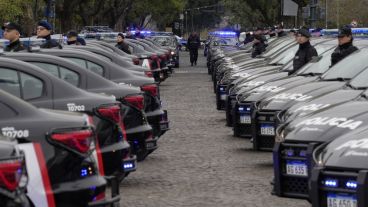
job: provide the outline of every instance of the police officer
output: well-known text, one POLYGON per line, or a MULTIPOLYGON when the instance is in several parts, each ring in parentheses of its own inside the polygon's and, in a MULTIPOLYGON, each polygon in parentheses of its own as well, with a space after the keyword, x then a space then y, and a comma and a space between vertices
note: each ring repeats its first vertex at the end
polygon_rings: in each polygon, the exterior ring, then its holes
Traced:
POLYGON ((78 38, 78 33, 76 31, 72 30, 67 33, 67 44, 70 45, 86 45, 86 43, 84 39, 79 37, 78 38))
POLYGON ((131 54, 131 52, 127 43, 125 43, 125 38, 123 34, 124 33, 119 33, 117 37, 117 44, 114 46, 116 47, 123 51, 124 52, 128 54, 131 54))
POLYGON ((187 43, 188 48, 190 53, 190 58, 191 66, 196 65, 197 65, 198 54, 198 50, 200 46, 200 40, 198 35, 196 34, 198 33, 193 32, 189 37, 187 43))
POLYGON ((289 72, 289 74, 292 74, 309 62, 313 57, 318 56, 318 54, 316 50, 310 43, 310 39, 311 35, 308 30, 309 29, 303 28, 298 31, 298 32, 296 36, 296 40, 299 45, 299 47, 298 51, 297 51, 293 61, 293 71, 289 72))
POLYGON ((261 35, 256 35, 254 36, 252 52, 251 57, 254 58, 261 54, 265 51, 266 47, 266 46, 261 35))
POLYGON ((338 46, 331 55, 331 66, 335 65, 337 63, 352 53, 358 50, 358 48, 354 46, 353 45, 352 29, 348 26, 343 26, 343 27, 339 29, 338 38, 338 46))
POLYGON ((21 30, 20 26, 14 23, 10 22, 8 23, 6 23, 2 28, 4 31, 4 38, 10 41, 10 43, 9 45, 5 47, 4 51, 11 52, 17 52, 26 49, 20 41, 20 36, 21 30))
POLYGON ((46 40, 46 42, 39 47, 43 48, 54 48, 56 47, 61 48, 61 46, 55 39, 51 39, 52 25, 46 21, 40 21, 37 26, 37 36, 38 38, 42 38, 46 40))

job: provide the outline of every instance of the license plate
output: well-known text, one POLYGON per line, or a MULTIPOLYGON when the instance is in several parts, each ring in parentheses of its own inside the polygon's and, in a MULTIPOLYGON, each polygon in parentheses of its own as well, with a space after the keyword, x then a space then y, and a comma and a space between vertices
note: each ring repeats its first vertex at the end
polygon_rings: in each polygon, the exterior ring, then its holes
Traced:
POLYGON ((275 130, 273 126, 269 125, 261 125, 261 135, 265 135, 274 136, 275 134, 275 130))
POLYGON ((287 163, 286 168, 286 173, 289 175, 308 176, 308 169, 306 164, 302 163, 294 163, 290 162, 292 163, 287 163))
POLYGON ((240 115, 240 123, 243 124, 251 124, 251 119, 250 115, 240 115))
POLYGON ((221 100, 226 100, 227 95, 225 94, 221 94, 220 97, 221 100))
POLYGON ((160 129, 163 130, 167 130, 169 128, 168 124, 164 123, 166 124, 160 124, 160 129))
POLYGON ((146 146, 148 148, 153 148, 157 145, 155 143, 151 142, 149 143, 147 143, 146 146))
POLYGON ((328 194, 327 199, 327 207, 357 207, 357 199, 353 196, 338 195, 332 194, 328 194))

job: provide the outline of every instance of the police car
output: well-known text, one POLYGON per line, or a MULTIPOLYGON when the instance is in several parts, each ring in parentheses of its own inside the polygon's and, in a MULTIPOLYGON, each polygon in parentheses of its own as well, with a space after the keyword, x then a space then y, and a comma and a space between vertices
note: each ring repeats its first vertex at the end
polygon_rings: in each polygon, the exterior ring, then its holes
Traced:
MULTIPOLYGON (((0 109, 1 113, 0 122, 1 133, 5 136, 18 140, 18 148, 23 151, 27 168, 28 179, 27 190, 27 196, 30 200, 33 206, 44 206, 49 207, 57 205, 64 206, 85 206, 89 203, 95 201, 102 201, 104 197, 106 185, 106 180, 100 175, 104 175, 104 171, 101 154, 103 153, 102 149, 96 139, 96 134, 87 115, 76 113, 38 109, 31 105, 1 90, 0 91, 0 109), (92 156, 93 148, 96 148, 92 156), (99 163, 96 167, 96 159, 99 163)), ((12 170, 18 170, 14 173, 21 173, 8 182, 3 183, 13 191, 21 181, 22 171, 18 171, 20 164, 14 163, 13 167, 9 169, 8 175, 0 176, 4 179, 10 179, 12 170)), ((2 150, 6 147, 2 145, 2 150)), ((2 76, 4 81, 6 77, 2 76)), ((112 200, 119 199, 117 197, 112 200)))
MULTIPOLYGON (((92 93, 79 89, 68 83, 37 67, 27 63, 17 60, 5 58, 1 58, 0 63, 2 67, 0 70, 2 80, 4 80, 0 86, 1 89, 23 99, 36 106, 42 108, 56 109, 61 110, 75 112, 84 112, 89 114, 95 125, 99 143, 103 153, 103 159, 107 160, 112 159, 114 155, 120 162, 124 162, 124 159, 131 163, 135 163, 135 159, 131 160, 130 156, 122 157, 120 153, 129 155, 130 147, 126 140, 125 131, 120 118, 121 110, 120 103, 115 100, 115 97, 92 93)), ((108 173, 113 173, 117 172, 124 177, 124 170, 123 165, 106 165, 105 171, 108 173)), ((146 155, 147 151, 144 145, 143 151, 146 155)), ((132 168, 136 168, 133 164, 132 168)))

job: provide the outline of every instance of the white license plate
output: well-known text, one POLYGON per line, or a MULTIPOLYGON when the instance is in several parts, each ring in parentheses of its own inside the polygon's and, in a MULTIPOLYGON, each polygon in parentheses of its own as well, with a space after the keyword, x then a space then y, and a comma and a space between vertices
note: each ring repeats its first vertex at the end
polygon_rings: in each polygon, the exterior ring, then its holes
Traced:
POLYGON ((226 100, 227 95, 225 94, 221 94, 220 97, 221 100, 226 100))
POLYGON ((357 207, 357 199, 352 196, 346 196, 332 195, 328 195, 327 198, 327 207, 357 207))
POLYGON ((289 175, 308 176, 308 170, 307 165, 300 163, 287 163, 286 168, 286 173, 289 175))
POLYGON ((261 126, 261 135, 265 135, 274 136, 275 134, 275 130, 273 126, 265 125, 263 126, 261 126))
POLYGON ((251 119, 250 115, 240 115, 240 123, 243 124, 251 124, 251 119))
POLYGON ((157 145, 154 143, 147 143, 146 146, 148 148, 153 148, 157 145))

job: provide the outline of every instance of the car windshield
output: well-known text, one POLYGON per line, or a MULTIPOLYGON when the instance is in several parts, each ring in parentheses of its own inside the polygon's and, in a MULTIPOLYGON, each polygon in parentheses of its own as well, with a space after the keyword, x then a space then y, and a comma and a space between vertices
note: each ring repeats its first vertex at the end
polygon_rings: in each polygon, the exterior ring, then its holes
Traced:
POLYGON ((366 49, 362 49, 357 51, 352 54, 347 58, 345 58, 339 62, 335 65, 328 71, 322 76, 322 79, 327 80, 348 79, 350 79, 357 75, 358 73, 367 67, 368 67, 368 61, 361 61, 368 57, 368 50, 366 49))
POLYGON ((297 75, 319 74, 326 72, 331 64, 331 54, 332 54, 334 50, 332 49, 329 50, 318 57, 316 58, 314 58, 297 72, 297 75))
POLYGON ((289 45, 290 44, 294 43, 296 41, 293 39, 287 39, 287 40, 280 43, 271 48, 270 49, 270 50, 265 52, 262 56, 265 57, 267 57, 282 49, 283 49, 289 45))
POLYGON ((353 87, 357 89, 364 89, 368 88, 368 70, 366 67, 366 69, 355 77, 353 78, 349 84, 353 87))
POLYGON ((217 42, 219 46, 233 46, 237 44, 238 42, 236 38, 221 38, 217 37, 216 39, 215 37, 213 42, 217 42))

